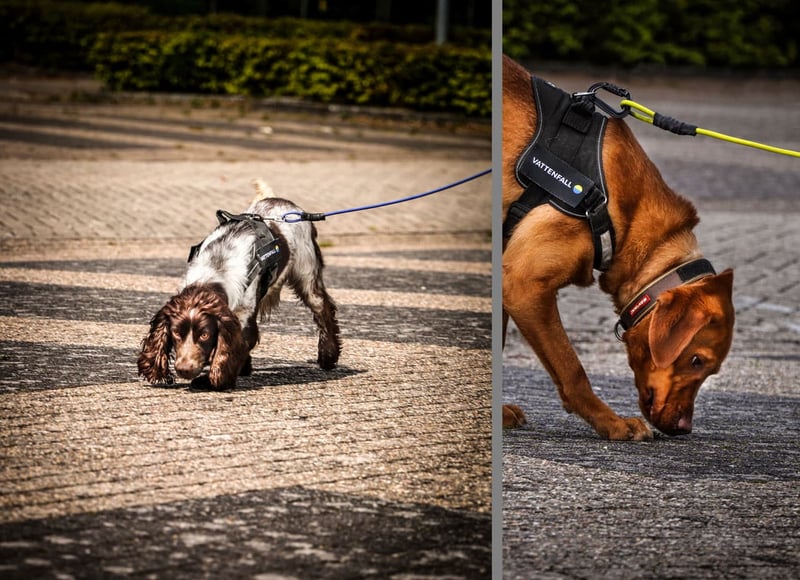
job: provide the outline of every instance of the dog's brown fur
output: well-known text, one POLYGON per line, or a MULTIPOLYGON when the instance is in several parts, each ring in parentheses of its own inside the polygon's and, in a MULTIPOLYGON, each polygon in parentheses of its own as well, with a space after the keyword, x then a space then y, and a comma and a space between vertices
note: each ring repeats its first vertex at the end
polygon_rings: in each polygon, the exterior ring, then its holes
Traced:
MULTIPOLYGON (((582 417, 604 438, 641 440, 653 438, 652 432, 641 418, 621 418, 597 397, 561 323, 556 300, 557 290, 568 285, 589 286, 593 281, 593 245, 587 222, 567 216, 545 203, 531 212, 517 225, 503 252, 503 288, 504 330, 510 315, 556 384, 565 409, 582 417)), ((639 406, 646 419, 663 433, 678 434, 691 432, 695 396, 706 377, 717 372, 730 347, 733 331, 732 270, 661 293, 654 310, 623 336, 639 396, 639 406)), ((601 289, 611 295, 619 312, 635 295, 668 270, 701 256, 692 230, 699 221, 692 203, 671 191, 624 121, 610 118, 604 138, 602 160, 609 192, 609 211, 616 233, 615 257, 609 269, 598 278, 601 289)), ((529 72, 505 56, 503 66, 503 216, 523 191, 515 176, 516 161, 536 130, 537 119, 529 72)), ((524 413, 514 404, 503 408, 503 427, 515 427, 525 423, 524 413)))

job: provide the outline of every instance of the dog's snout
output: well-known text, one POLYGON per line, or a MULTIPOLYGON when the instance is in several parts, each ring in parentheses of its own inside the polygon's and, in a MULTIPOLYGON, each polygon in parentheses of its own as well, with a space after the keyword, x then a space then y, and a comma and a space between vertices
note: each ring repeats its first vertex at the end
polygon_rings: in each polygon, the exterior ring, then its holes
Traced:
POLYGON ((693 404, 681 404, 659 401, 653 388, 647 388, 640 396, 640 407, 644 415, 650 423, 663 433, 670 436, 685 435, 692 432, 693 424, 693 404))

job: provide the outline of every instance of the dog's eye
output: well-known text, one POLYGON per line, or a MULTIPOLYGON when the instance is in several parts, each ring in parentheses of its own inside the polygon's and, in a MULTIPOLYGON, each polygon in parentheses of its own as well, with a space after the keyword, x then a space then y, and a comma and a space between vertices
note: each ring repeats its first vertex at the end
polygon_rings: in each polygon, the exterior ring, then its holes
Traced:
POLYGON ((693 355, 690 363, 693 368, 698 369, 702 367, 704 363, 704 362, 701 357, 697 355, 693 355))
POLYGON ((206 341, 210 338, 210 334, 208 331, 204 331, 200 334, 199 339, 201 341, 206 341))

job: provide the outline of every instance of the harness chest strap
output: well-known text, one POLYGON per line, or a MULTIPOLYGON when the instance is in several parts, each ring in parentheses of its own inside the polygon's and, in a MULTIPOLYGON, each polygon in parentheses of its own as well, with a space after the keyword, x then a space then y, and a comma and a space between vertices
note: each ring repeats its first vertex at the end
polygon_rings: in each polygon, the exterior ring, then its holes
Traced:
POLYGON ((691 283, 705 277, 717 274, 712 265, 708 260, 701 258, 683 264, 669 271, 654 281, 629 302, 622 310, 618 321, 615 326, 615 335, 620 341, 624 332, 635 326, 639 322, 655 307, 659 295, 666 291, 682 285, 691 283))

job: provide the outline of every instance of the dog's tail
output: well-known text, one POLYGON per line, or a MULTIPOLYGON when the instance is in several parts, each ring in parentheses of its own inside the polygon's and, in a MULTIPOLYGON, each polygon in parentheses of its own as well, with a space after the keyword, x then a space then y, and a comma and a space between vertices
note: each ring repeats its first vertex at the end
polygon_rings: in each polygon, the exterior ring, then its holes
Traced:
POLYGON ((270 198, 275 197, 275 193, 272 189, 267 183, 260 179, 256 179, 252 181, 256 189, 256 195, 254 199, 253 198, 253 203, 262 200, 270 198))

